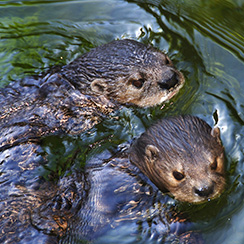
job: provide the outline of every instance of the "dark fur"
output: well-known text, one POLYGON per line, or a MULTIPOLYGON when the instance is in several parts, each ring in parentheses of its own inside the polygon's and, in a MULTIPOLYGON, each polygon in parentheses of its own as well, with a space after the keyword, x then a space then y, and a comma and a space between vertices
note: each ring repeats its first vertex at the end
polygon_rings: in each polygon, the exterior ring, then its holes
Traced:
POLYGON ((36 172, 40 166, 45 164, 39 154, 40 147, 32 151, 34 145, 17 146, 20 157, 14 153, 15 147, 0 160, 5 160, 5 171, 9 174, 0 176, 6 185, 1 190, 2 200, 0 206, 0 211, 2 218, 0 224, 2 231, 0 235, 0 240, 15 243, 21 240, 31 244, 33 240, 38 240, 44 243, 54 243, 59 239, 62 244, 74 240, 93 239, 105 234, 107 230, 123 226, 124 221, 138 227, 138 231, 143 235, 147 233, 149 237, 167 240, 171 242, 181 239, 180 243, 202 243, 198 240, 192 241, 196 233, 188 231, 185 219, 177 215, 168 203, 168 196, 164 196, 159 190, 164 191, 169 190, 177 199, 190 202, 205 201, 220 194, 223 190, 225 181, 223 165, 218 165, 215 170, 210 168, 212 158, 219 158, 223 153, 223 148, 220 143, 218 134, 213 134, 210 126, 198 118, 191 116, 181 116, 173 118, 164 119, 152 126, 128 149, 115 155, 105 153, 89 160, 86 164, 85 172, 74 173, 59 180, 57 185, 35 176, 36 172), (200 197, 192 189, 206 183, 209 178, 216 183, 213 194, 200 197), (185 179, 181 182, 176 181, 174 188, 168 183, 172 181, 172 172, 177 165, 184 166, 185 179), (13 171, 13 161, 21 166, 22 172, 15 166, 13 171), (14 181, 11 188, 6 187, 14 181), (28 239, 30 232, 32 240, 28 239), (27 157, 31 151, 31 158, 27 157), (6 236, 5 232, 12 233, 6 236), (147 150, 151 144, 151 150, 147 150), (158 148, 153 152, 152 148, 158 148), (7 194, 6 189, 10 190, 7 194))

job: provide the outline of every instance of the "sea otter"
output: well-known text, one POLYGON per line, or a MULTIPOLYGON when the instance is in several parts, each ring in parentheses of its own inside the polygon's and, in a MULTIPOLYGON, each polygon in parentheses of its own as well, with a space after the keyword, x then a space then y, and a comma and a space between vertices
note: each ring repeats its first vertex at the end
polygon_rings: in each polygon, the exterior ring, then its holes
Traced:
POLYGON ((153 126, 137 140, 130 150, 129 157, 131 162, 137 166, 162 192, 169 192, 177 199, 181 201, 192 202, 201 202, 216 197, 223 191, 225 183, 224 149, 220 142, 220 132, 218 126, 211 129, 209 125, 205 122, 196 117, 187 116, 168 119, 164 119, 163 123, 153 126))
MULTIPOLYGON (((132 40, 118 40, 94 49, 78 58, 69 64, 62 67, 50 69, 48 74, 32 77, 27 77, 17 82, 12 82, 6 87, 0 90, 0 179, 1 185, 0 190, 1 242, 7 239, 10 243, 10 233, 14 234, 15 243, 24 236, 25 230, 32 232, 30 228, 25 228, 29 223, 29 211, 41 204, 41 199, 38 195, 40 191, 40 173, 47 164, 47 160, 40 144, 40 137, 55 133, 78 134, 90 128, 96 124, 106 115, 111 113, 122 104, 130 104, 142 107, 153 106, 169 99, 178 92, 184 82, 184 76, 173 65, 171 60, 162 52, 154 48, 132 40), (17 234, 17 228, 20 234, 17 234)), ((51 196, 53 191, 49 191, 51 196)), ((51 189, 56 188, 52 185, 51 189)), ((33 237, 34 233, 29 235, 33 237)))
MULTIPOLYGON (((175 215, 172 205, 168 204, 169 197, 161 193, 166 193, 178 200, 191 203, 199 203, 216 198, 223 192, 225 185, 224 149, 221 143, 219 129, 216 127, 212 128, 204 121, 196 117, 187 115, 163 119, 152 126, 129 147, 106 159, 92 157, 86 166, 87 179, 90 185, 87 198, 80 210, 73 212, 74 216, 67 220, 67 226, 72 225, 73 229, 63 239, 71 236, 79 230, 80 237, 91 238, 104 234, 104 229, 107 230, 109 226, 113 228, 123 228, 123 226, 134 226, 137 222, 136 234, 141 229, 140 235, 149 234, 148 238, 164 239, 166 243, 171 243, 178 238, 180 243, 202 243, 199 239, 195 242, 195 234, 190 232, 186 239, 188 227, 183 218, 175 215)), ((77 206, 75 198, 73 203, 77 206)), ((43 217, 47 214, 45 209, 43 217)), ((65 203, 62 207, 63 210, 66 205, 65 203)))
MULTIPOLYGON (((32 233, 32 240, 44 240, 48 243, 49 238, 54 244, 58 239, 60 243, 80 241, 84 239, 96 239, 115 228, 122 228, 127 225, 132 227, 130 234, 145 235, 149 238, 155 238, 171 242, 179 239, 179 243, 201 243, 190 230, 187 223, 174 210, 166 193, 178 200, 193 203, 208 201, 219 196, 224 189, 225 183, 224 149, 221 143, 218 128, 211 128, 207 123, 196 117, 187 115, 163 119, 152 126, 130 146, 120 150, 112 155, 107 152, 99 156, 92 157, 87 163, 84 171, 75 171, 60 179, 57 186, 36 178, 29 179, 27 183, 23 182, 15 189, 10 189, 13 196, 8 198, 8 202, 1 211, 1 216, 6 215, 7 219, 1 219, 2 230, 10 230, 12 234, 8 235, 9 241, 23 239, 28 243, 28 233, 32 233), (18 210, 20 206, 24 217, 18 210)), ((4 240, 7 236, 2 235, 0 240, 4 240)))
POLYGON ((18 82, 13 82, 8 86, 0 90, 0 128, 1 132, 0 139, 0 151, 28 140, 37 138, 44 135, 57 132, 63 132, 71 134, 77 134, 85 130, 89 129, 100 121, 103 116, 111 113, 120 104, 133 104, 141 107, 152 106, 159 104, 169 99, 177 93, 184 83, 184 78, 181 72, 176 69, 167 55, 151 46, 147 46, 134 40, 126 40, 118 40, 93 49, 89 52, 76 59, 69 64, 59 68, 52 69, 45 76, 35 77, 28 77, 18 82))

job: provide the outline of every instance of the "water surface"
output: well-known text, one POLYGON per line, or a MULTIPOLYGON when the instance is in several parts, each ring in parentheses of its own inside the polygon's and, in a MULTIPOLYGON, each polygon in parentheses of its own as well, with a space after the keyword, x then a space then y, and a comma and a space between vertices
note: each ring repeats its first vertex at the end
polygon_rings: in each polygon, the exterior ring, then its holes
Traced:
MULTIPOLYGON (((243 136, 244 130, 244 95, 242 91, 244 84, 244 18, 244 1, 224 0, 220 1, 202 0, 178 1, 174 0, 168 1, 150 0, 146 1, 115 1, 111 0, 85 1, 56 1, 52 0, 34 1, 12 1, 0 1, 0 86, 4 86, 11 81, 30 75, 46 71, 50 66, 65 64, 93 47, 116 39, 131 38, 144 43, 149 43, 168 53, 178 69, 182 71, 186 78, 186 84, 177 96, 163 107, 161 106, 149 109, 124 108, 119 114, 119 120, 109 118, 90 131, 75 138, 57 137, 46 138, 43 143, 50 161, 50 170, 55 170, 66 162, 63 158, 64 150, 67 157, 73 153, 77 147, 82 147, 78 158, 81 165, 91 156, 108 148, 112 148, 139 135, 151 124, 159 118, 180 114, 189 114, 196 115, 204 119, 213 127, 216 123, 221 131, 221 138, 226 150, 228 183, 226 191, 219 200, 201 205, 195 206, 176 203, 183 210, 188 212, 195 224, 195 228, 202 231, 206 243, 244 243, 244 234, 243 230, 244 222, 244 168, 243 164, 244 142, 243 136), (86 150, 87 146, 96 141, 100 143, 91 150, 86 150)), ((134 243, 152 243, 155 241, 141 238, 140 240, 129 233, 131 226, 123 225, 119 228, 102 236, 96 243, 134 243)))

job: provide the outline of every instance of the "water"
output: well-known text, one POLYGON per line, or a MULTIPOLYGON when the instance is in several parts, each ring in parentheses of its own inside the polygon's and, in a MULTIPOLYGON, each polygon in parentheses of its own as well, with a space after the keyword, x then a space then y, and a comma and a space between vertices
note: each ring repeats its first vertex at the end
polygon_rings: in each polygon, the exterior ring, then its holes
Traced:
MULTIPOLYGON (((207 243, 233 243, 240 244, 244 242, 244 234, 243 230, 244 222, 244 168, 243 164, 244 144, 243 134, 244 130, 244 96, 242 90, 244 83, 243 75, 244 65, 244 0, 202 1, 198 0, 180 1, 173 0, 169 1, 112 1, 56 1, 52 0, 34 1, 11 1, 0 1, 0 85, 4 86, 12 80, 19 79, 28 75, 42 72, 52 66, 66 63, 93 47, 118 38, 131 38, 146 43, 150 43, 159 48, 166 51, 176 65, 184 74, 186 78, 186 84, 177 96, 161 110, 161 106, 149 109, 124 108, 119 115, 119 121, 109 118, 89 132, 83 134, 76 138, 46 138, 42 145, 50 160, 50 168, 61 167, 54 164, 58 159, 62 163, 62 151, 67 158, 77 147, 89 145, 97 141, 99 146, 95 147, 91 150, 81 150, 79 157, 81 165, 89 157, 108 148, 112 148, 139 135, 156 119, 171 115, 184 114, 191 114, 199 116, 213 126, 216 122, 221 131, 221 138, 226 150, 227 166, 227 178, 228 182, 226 191, 218 201, 196 206, 178 203, 180 208, 188 212, 195 224, 195 228, 200 229, 207 243)), ((135 238, 128 233, 130 226, 123 226, 107 234, 99 239, 96 243, 112 243, 120 241, 120 243, 135 243, 135 238)), ((150 239, 145 242, 150 243, 150 239)))

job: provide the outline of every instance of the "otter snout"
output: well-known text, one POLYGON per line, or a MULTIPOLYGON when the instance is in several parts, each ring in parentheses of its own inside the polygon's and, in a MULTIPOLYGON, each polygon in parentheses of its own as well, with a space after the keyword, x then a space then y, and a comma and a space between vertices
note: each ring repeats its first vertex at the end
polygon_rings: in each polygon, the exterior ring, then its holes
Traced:
POLYGON ((206 186, 206 185, 203 187, 198 188, 194 187, 194 193, 200 197, 206 198, 213 194, 214 190, 214 183, 210 183, 212 184, 206 186))
POLYGON ((176 86, 180 82, 179 79, 178 75, 174 70, 170 69, 166 71, 165 71, 164 75, 161 81, 159 82, 158 83, 161 89, 166 90, 164 89, 168 90, 176 86))

